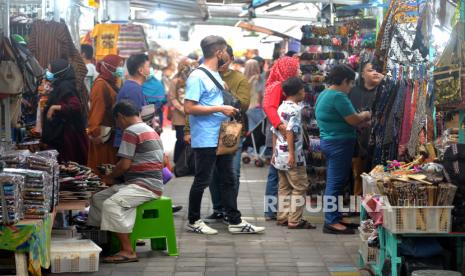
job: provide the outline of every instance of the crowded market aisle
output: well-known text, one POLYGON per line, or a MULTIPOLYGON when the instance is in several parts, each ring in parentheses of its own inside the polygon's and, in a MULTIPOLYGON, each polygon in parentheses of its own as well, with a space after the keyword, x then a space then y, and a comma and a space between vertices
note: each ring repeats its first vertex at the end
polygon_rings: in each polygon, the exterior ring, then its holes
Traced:
MULTIPOLYGON (((358 257, 359 235, 340 236, 323 234, 321 230, 323 218, 321 214, 311 215, 306 213, 306 219, 318 226, 317 230, 290 230, 281 226, 277 226, 275 222, 265 222, 263 218, 263 193, 268 169, 264 168, 257 168, 252 165, 243 165, 243 169, 238 203, 245 219, 250 222, 265 226, 267 230, 265 234, 259 235, 232 235, 227 232, 227 227, 221 223, 211 224, 219 231, 219 235, 209 236, 190 233, 183 230, 187 220, 187 211, 186 206, 190 187, 193 177, 176 178, 166 186, 165 194, 172 198, 174 202, 184 205, 184 209, 175 215, 176 232, 178 243, 179 257, 169 257, 162 252, 150 251, 150 245, 136 248, 139 258, 139 263, 113 265, 109 264, 101 264, 98 273, 61 274, 66 275, 136 276, 143 275, 152 276, 183 275, 187 276, 208 275, 219 275, 223 276, 234 275, 306 275, 310 276, 341 275, 359 275, 356 268, 358 257)), ((172 148, 170 144, 173 140, 174 132, 166 128, 161 138, 168 153, 172 148)), ((211 202, 207 191, 203 201, 202 216, 208 215, 211 211, 211 202)))

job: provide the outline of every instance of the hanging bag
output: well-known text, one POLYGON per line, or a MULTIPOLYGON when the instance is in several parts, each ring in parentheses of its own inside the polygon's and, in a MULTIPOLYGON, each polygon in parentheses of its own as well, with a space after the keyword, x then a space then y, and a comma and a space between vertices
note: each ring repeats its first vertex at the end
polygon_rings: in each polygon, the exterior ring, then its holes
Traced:
MULTIPOLYGON (((216 155, 225 155, 234 154, 238 149, 243 126, 239 121, 240 119, 240 115, 238 118, 234 118, 230 121, 222 122, 220 129, 218 145, 216 155)), ((232 94, 225 90, 221 84, 214 77, 208 70, 200 66, 199 69, 204 72, 222 92, 224 105, 229 105, 234 107, 240 110, 240 102, 232 94)))
POLYGON ((23 86, 23 77, 21 72, 14 59, 14 55, 11 49, 11 45, 7 38, 3 38, 1 46, 1 50, 0 55, 1 55, 0 66, 0 94, 16 95, 21 93, 23 86))

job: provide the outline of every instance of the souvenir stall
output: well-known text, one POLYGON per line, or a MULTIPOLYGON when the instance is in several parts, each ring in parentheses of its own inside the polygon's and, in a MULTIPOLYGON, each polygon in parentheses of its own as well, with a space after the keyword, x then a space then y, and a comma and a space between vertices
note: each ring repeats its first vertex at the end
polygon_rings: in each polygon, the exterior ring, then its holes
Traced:
POLYGON ((465 149, 459 133, 463 131, 463 122, 462 88, 463 83, 461 69, 465 63, 462 54, 464 50, 463 45, 463 1, 458 3, 457 12, 461 19, 453 22, 453 29, 446 47, 442 53, 434 53, 432 29, 438 17, 438 7, 431 2, 391 1, 378 35, 375 55, 387 74, 385 80, 378 88, 372 116, 373 129, 370 140, 370 152, 373 157, 371 173, 363 175, 363 196, 360 232, 360 266, 368 267, 378 275, 410 275, 414 270, 429 269, 449 271, 447 275, 455 275, 453 271, 462 271, 464 234, 463 198, 464 180, 461 176, 461 168, 464 164, 462 156, 465 149))
MULTIPOLYGON (((7 271, 16 271, 16 275, 41 275, 43 269, 52 267, 52 271, 57 271, 51 243, 52 235, 52 228, 60 228, 59 232, 69 234, 69 229, 62 229, 69 225, 68 221, 72 220, 71 210, 81 210, 85 209, 92 194, 101 190, 103 185, 98 177, 87 168, 76 164, 58 164, 56 151, 41 151, 40 139, 40 125, 41 117, 38 106, 46 102, 50 85, 42 81, 44 70, 55 58, 67 57, 76 71, 76 85, 82 101, 87 101, 87 93, 83 84, 86 68, 74 44, 66 24, 44 19, 47 9, 38 8, 39 3, 32 1, 15 1, 0 1, 1 11, 8 11, 0 17, 4 19, 0 24, 2 33, 0 44, 0 74, 9 74, 2 77, 0 83, 2 122, 0 157, 0 249, 2 262, 0 273, 15 274, 7 271), (15 260, 13 267, 2 264, 9 263, 12 256, 15 260)), ((71 265, 62 262, 61 272, 71 271, 71 265)), ((95 270, 95 267, 89 268, 79 267, 80 271, 95 270)), ((59 255, 57 261, 63 261, 59 255)), ((74 250, 69 246, 69 253, 74 250)))
MULTIPOLYGON (((326 88, 325 77, 333 66, 341 63, 348 64, 355 69, 357 68, 360 58, 368 53, 373 51, 374 45, 374 34, 376 30, 376 20, 368 18, 358 18, 351 16, 350 18, 340 17, 335 25, 322 27, 321 26, 307 25, 301 27, 303 35, 301 42, 306 48, 301 56, 301 64, 305 63, 301 68, 304 77, 306 94, 306 98, 304 102, 305 106, 303 113, 304 130, 308 139, 308 145, 306 154, 308 167, 307 170, 309 178, 311 182, 309 194, 313 196, 322 195, 325 189, 326 174, 325 159, 320 147, 319 129, 316 120, 314 109, 318 95, 326 88)), ((357 11, 357 15, 361 11, 357 11)))

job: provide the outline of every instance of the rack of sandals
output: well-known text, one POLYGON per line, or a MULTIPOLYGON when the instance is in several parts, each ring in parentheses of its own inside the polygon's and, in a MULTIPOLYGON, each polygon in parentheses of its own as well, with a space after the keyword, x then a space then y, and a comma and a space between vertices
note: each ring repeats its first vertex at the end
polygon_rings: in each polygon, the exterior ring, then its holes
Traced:
POLYGON ((346 18, 341 17, 335 25, 322 27, 323 26, 308 25, 302 26, 303 36, 301 42, 305 47, 304 56, 311 59, 310 64, 305 66, 304 74, 303 78, 306 84, 306 97, 304 102, 305 106, 303 113, 304 130, 308 138, 308 145, 306 154, 307 158, 307 172, 311 182, 309 194, 313 196, 321 195, 324 193, 326 177, 326 162, 320 146, 320 136, 314 109, 318 95, 326 88, 325 77, 333 66, 341 63, 348 64, 355 69, 357 66, 361 57, 372 51, 374 46, 374 33, 376 25, 376 20, 350 17, 346 18))

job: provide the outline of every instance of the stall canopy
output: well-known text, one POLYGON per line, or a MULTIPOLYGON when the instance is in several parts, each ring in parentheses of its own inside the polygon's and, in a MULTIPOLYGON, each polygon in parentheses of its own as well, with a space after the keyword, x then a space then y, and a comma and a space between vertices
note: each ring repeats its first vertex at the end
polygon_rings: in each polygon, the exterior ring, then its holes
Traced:
POLYGON ((178 0, 174 1, 166 0, 131 0, 131 7, 137 8, 135 20, 143 23, 170 24, 188 23, 189 24, 204 24, 234 26, 239 21, 254 19, 264 19, 291 20, 309 22, 317 20, 317 15, 324 6, 330 3, 351 5, 362 3, 362 0, 305 0, 299 1, 295 0, 279 1, 259 1, 261 5, 253 5, 253 2, 249 0, 178 0), (156 15, 164 15, 161 21, 156 15))

